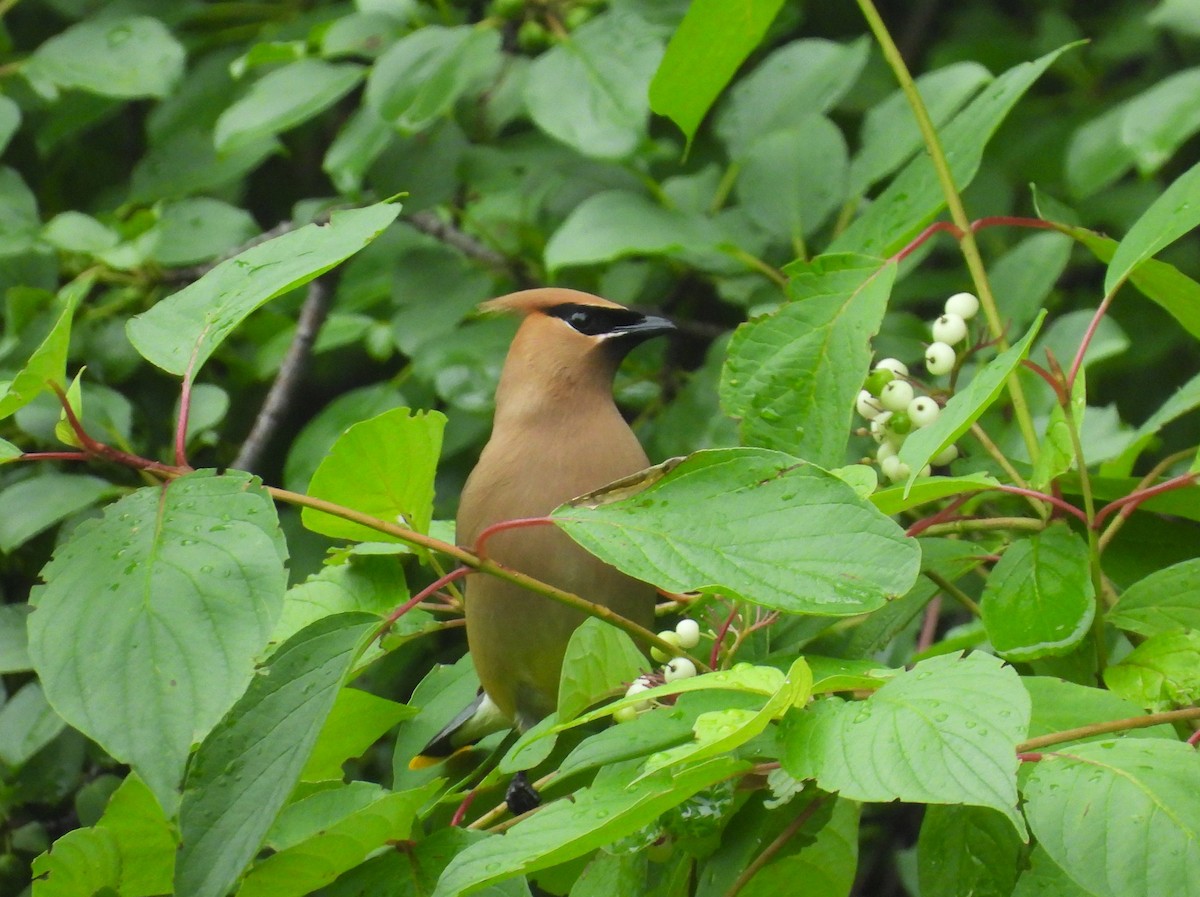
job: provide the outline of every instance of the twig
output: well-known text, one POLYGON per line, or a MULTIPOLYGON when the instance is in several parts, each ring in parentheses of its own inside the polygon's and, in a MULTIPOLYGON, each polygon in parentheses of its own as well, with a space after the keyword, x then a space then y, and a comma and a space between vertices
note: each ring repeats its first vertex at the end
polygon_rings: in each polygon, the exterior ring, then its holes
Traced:
POLYGON ((1092 736, 1189 720, 1200 719, 1200 706, 1140 716, 1101 722, 1048 734, 1029 739, 1017 745, 1016 749, 1018 753, 1024 753, 1052 745, 1092 736))
POLYGON ((1040 532, 1046 529, 1047 521, 1026 517, 984 517, 980 518, 963 518, 934 525, 927 528, 923 534, 927 536, 997 530, 1010 530, 1040 532))
POLYGON ((1141 504, 1151 498, 1163 493, 1194 485, 1200 477, 1200 473, 1187 473, 1170 479, 1156 486, 1138 490, 1122 498, 1116 499, 1108 504, 1098 512, 1093 526, 1100 527, 1108 516, 1115 511, 1119 511, 1122 516, 1129 516, 1141 504))
POLYGON ((750 881, 787 843, 812 817, 826 799, 823 794, 814 798, 798 813, 796 817, 744 870, 725 893, 724 897, 735 897, 750 881))
POLYGON ((941 591, 954 599, 970 612, 975 617, 981 617, 981 608, 975 601, 948 579, 934 570, 927 570, 922 573, 931 581, 935 583, 941 591))
POLYGON ((516 276, 518 272, 514 271, 509 259, 443 220, 433 210, 421 210, 410 215, 402 216, 402 220, 417 230, 430 236, 457 250, 469 258, 491 267, 516 276))
POLYGON ((294 398, 313 346, 330 307, 332 296, 330 275, 325 275, 310 282, 305 300, 298 317, 296 330, 290 345, 249 433, 231 466, 237 469, 254 472, 258 466, 267 447, 294 398))
POLYGON ((937 594, 926 606, 920 634, 915 647, 916 653, 922 653, 930 648, 936 639, 937 629, 939 621, 942 601, 941 595, 937 594))
POLYGON ((469 567, 459 567, 441 576, 406 602, 395 609, 383 622, 378 628, 370 641, 381 639, 399 618, 448 584, 464 577, 472 572, 469 567))

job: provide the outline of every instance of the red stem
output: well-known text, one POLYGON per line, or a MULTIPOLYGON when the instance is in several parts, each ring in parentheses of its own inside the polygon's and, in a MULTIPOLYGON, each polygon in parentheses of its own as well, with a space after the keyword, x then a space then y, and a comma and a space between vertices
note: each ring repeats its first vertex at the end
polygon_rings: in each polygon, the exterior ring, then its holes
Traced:
POLYGON ((78 461, 84 461, 89 460, 90 456, 85 452, 77 452, 59 451, 55 452, 24 453, 16 460, 27 461, 67 460, 78 461))
POLYGON ((1062 510, 1073 515, 1086 525, 1088 522, 1086 514, 1081 510, 1068 502, 1053 495, 1035 490, 1002 484, 987 487, 988 488, 1008 493, 1025 496, 1045 501, 1062 510))
POLYGON ((1087 350, 1102 319, 1116 294, 1116 287, 1103 298, 1103 300, 1093 316, 1085 333, 1071 365, 1066 381, 1068 396, 1071 392, 1078 372, 1081 367, 1087 350))
POLYGON ((1200 743, 1200 730, 1196 730, 1187 740, 1187 742, 1190 746, 1195 747, 1200 743))
POLYGON ((481 559, 486 559, 485 544, 491 537, 506 530, 554 524, 554 520, 549 517, 530 517, 501 521, 484 528, 477 537, 472 549, 474 554, 481 559))
POLYGON ((1200 473, 1187 473, 1168 480, 1155 486, 1140 490, 1136 490, 1123 498, 1116 499, 1108 504, 1097 513, 1093 527, 1098 529, 1109 515, 1118 510, 1123 517, 1128 517, 1140 504, 1157 495, 1195 484, 1200 473))
POLYGON ((1043 754, 1038 752, 1021 752, 1017 754, 1018 759, 1023 762, 1036 762, 1043 759, 1043 754))
POLYGON ((937 233, 948 232, 957 239, 961 239, 963 235, 961 230, 952 222, 944 221, 938 221, 928 226, 908 244, 892 256, 890 260, 898 263, 914 252, 925 242, 937 233))
POLYGON ((183 379, 180 397, 180 410, 176 428, 174 449, 176 466, 187 467, 186 450, 186 433, 190 410, 191 388, 190 370, 188 375, 183 379))
POLYGON ((57 383, 49 383, 50 387, 57 395, 68 423, 81 445, 86 456, 105 459, 134 469, 151 470, 170 476, 177 476, 187 471, 143 458, 111 447, 94 439, 86 432, 62 388, 57 383))
POLYGON ((1024 359, 1019 363, 1036 374, 1048 384, 1054 391, 1060 405, 1065 405, 1068 400, 1068 395, 1064 390, 1061 385, 1053 376, 1050 372, 1036 363, 1027 359, 1024 359))
POLYGON ((464 577, 474 571, 467 567, 459 567, 440 577, 391 613, 380 626, 372 637, 371 641, 381 638, 399 618, 433 594, 448 584, 464 577))
POLYGON ((936 632, 940 614, 942 599, 940 594, 936 594, 926 607, 920 635, 916 647, 916 652, 920 653, 930 649, 936 637, 936 632))
POLYGON ((477 790, 471 790, 465 797, 455 812, 449 824, 452 827, 458 827, 462 822, 469 808, 477 796, 477 790))
POLYGON ((975 220, 971 225, 971 231, 974 233, 993 226, 1013 226, 1040 229, 1059 230, 1054 223, 1039 219, 1010 216, 988 216, 975 220))
POLYGON ((735 603, 726 619, 717 632, 711 652, 709 666, 713 669, 717 669, 719 659, 720 651, 723 641, 738 613, 739 609, 735 603))
POLYGON ((916 537, 931 526, 949 520, 952 516, 975 492, 958 496, 944 508, 929 516, 912 524, 905 533, 910 537, 916 537))

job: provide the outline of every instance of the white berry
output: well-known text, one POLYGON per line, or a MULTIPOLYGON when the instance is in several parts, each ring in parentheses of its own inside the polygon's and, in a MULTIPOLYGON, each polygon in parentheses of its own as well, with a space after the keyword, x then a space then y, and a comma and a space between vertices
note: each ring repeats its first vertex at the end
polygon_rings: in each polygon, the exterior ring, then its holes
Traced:
POLYGON ((935 341, 942 342, 953 346, 967 337, 968 329, 965 321, 960 315, 947 313, 935 320, 932 325, 932 334, 935 341))
POLYGON ((927 426, 935 421, 941 412, 938 405, 931 397, 921 396, 913 399, 907 407, 908 414, 915 428, 927 426))
POLYGON ((968 321, 977 314, 980 304, 976 296, 969 292, 961 292, 953 295, 947 299, 943 310, 949 314, 955 314, 968 321))
POLYGON ((898 377, 906 377, 909 372, 907 366, 902 362, 897 359, 891 357, 882 359, 875 364, 873 369, 876 370, 884 369, 892 371, 898 377))
POLYGON ((887 435, 887 424, 892 416, 892 411, 884 411, 871 421, 870 426, 870 432, 872 437, 876 443, 883 443, 887 435))
MULTIPOLYGON (((660 639, 676 646, 680 646, 680 639, 676 632, 672 630, 666 630, 658 633, 660 639)), ((672 656, 663 650, 656 646, 652 646, 650 652, 653 659, 659 662, 665 662, 672 656)))
POLYGON ((885 477, 891 481, 894 482, 907 478, 910 472, 909 466, 903 462, 896 455, 892 455, 885 458, 880 464, 881 470, 885 477))
POLYGON ((697 621, 690 619, 682 619, 676 626, 675 632, 679 640, 680 647, 686 650, 696 647, 700 640, 700 628, 697 621))
POLYGON ((948 374, 953 368, 956 358, 956 352, 952 347, 944 342, 934 342, 926 349, 925 358, 926 368, 931 375, 938 376, 948 374))
POLYGON ((959 455, 959 451, 956 445, 952 444, 931 459, 931 463, 935 466, 945 466, 953 462, 959 455))
POLYGON ((864 389, 860 391, 856 403, 856 411, 860 416, 869 421, 873 420, 881 413, 883 409, 878 400, 868 391, 864 389))
POLYGON ((897 379, 888 383, 881 392, 880 401, 885 409, 895 412, 906 410, 914 397, 914 391, 912 385, 907 380, 897 379))
POLYGON ((896 455, 898 450, 891 442, 886 440, 879 445, 876 454, 876 458, 877 462, 881 463, 889 457, 896 455))
POLYGON ((675 657, 665 665, 663 672, 664 681, 668 683, 696 676, 697 674, 697 669, 695 665, 690 659, 683 657, 675 657))

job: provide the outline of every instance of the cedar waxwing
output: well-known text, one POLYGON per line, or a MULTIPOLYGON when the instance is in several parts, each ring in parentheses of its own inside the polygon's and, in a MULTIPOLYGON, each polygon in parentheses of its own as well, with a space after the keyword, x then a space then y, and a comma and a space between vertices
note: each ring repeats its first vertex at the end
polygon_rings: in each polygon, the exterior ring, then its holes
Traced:
MULTIPOLYGON (((675 329, 667 319, 644 315, 588 293, 558 288, 541 288, 514 293, 483 304, 485 310, 514 312, 523 316, 503 367, 496 394, 493 432, 463 490, 457 521, 456 541, 470 547, 487 526, 510 519, 545 516, 563 503, 649 466, 648 458, 614 403, 612 388, 617 367, 629 350, 644 340, 675 329)), ((480 573, 467 580, 465 600, 468 645, 483 689, 480 699, 439 734, 417 760, 443 755, 479 736, 481 718, 489 714, 525 730, 555 710, 564 652, 571 634, 585 617, 579 612, 510 583, 480 573)), ((655 588, 629 577, 591 555, 553 525, 505 530, 489 538, 486 552, 495 561, 600 604, 648 628, 653 624, 655 588)))

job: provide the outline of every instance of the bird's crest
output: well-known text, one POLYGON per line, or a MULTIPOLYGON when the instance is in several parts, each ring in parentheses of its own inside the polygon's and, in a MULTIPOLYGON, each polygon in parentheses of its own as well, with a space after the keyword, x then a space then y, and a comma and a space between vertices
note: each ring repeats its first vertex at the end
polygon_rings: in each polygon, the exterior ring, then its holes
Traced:
POLYGON ((525 315, 546 310, 564 304, 571 304, 617 308, 623 308, 623 306, 592 294, 576 290, 554 287, 544 287, 515 292, 481 303, 480 310, 486 312, 505 312, 525 315))

